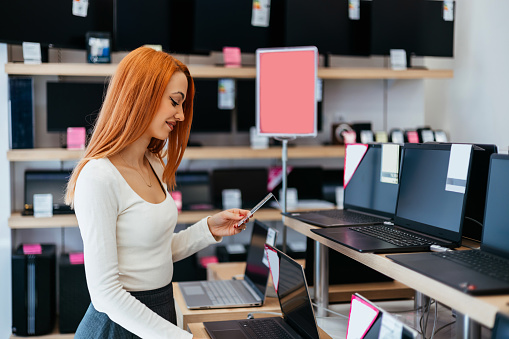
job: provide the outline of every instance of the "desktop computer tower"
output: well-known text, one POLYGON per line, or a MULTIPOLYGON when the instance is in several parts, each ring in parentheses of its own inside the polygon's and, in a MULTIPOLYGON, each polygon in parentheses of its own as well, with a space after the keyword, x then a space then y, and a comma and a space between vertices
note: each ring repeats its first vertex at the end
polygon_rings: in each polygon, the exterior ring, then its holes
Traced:
POLYGON ((19 246, 12 256, 12 333, 19 336, 23 336, 42 335, 50 333, 54 330, 55 318, 56 291, 55 284, 55 272, 56 250, 55 245, 45 244, 40 246, 39 254, 25 254, 23 245, 19 246))
POLYGON ((74 333, 77 329, 91 302, 86 281, 84 263, 74 263, 70 258, 69 254, 65 253, 60 256, 59 269, 59 327, 60 333, 74 333))

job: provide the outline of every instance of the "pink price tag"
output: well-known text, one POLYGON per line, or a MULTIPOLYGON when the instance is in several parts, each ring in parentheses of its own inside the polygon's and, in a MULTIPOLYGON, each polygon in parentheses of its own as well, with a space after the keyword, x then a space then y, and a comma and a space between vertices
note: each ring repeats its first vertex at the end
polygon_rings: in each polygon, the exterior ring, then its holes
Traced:
POLYGON ((223 58, 225 66, 226 67, 240 67, 241 65, 241 52, 240 48, 236 47, 223 47, 223 58))
POLYGON ((86 129, 83 127, 69 127, 67 130, 67 149, 84 149, 85 147, 86 135, 86 129))
POLYGON ((23 244, 23 252, 25 255, 36 254, 42 254, 42 248, 40 244, 23 244))
POLYGON ((79 265, 84 264, 84 256, 83 252, 77 252, 75 253, 70 253, 69 256, 70 263, 73 265, 79 265))
POLYGON ((177 209, 179 213, 182 211, 182 193, 179 191, 174 191, 170 193, 170 194, 174 201, 176 205, 177 209))

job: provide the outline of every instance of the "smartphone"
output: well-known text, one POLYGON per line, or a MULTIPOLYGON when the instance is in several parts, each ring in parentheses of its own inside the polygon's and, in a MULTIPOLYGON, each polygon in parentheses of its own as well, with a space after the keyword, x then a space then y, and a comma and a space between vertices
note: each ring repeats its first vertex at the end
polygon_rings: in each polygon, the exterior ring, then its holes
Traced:
POLYGON ((256 206, 252 208, 247 216, 238 223, 237 228, 241 226, 243 224, 259 209, 271 198, 274 196, 272 195, 274 194, 270 193, 260 201, 256 206))

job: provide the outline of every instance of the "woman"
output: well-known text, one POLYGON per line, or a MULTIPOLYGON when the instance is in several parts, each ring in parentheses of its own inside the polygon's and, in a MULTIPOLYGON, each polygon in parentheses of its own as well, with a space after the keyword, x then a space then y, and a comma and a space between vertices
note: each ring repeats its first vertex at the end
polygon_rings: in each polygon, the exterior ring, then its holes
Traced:
POLYGON ((76 333, 76 338, 190 338, 191 334, 177 327, 172 290, 173 262, 183 259, 211 244, 221 241, 222 237, 240 233, 245 226, 237 227, 237 223, 249 212, 245 210, 231 209, 203 219, 185 230, 174 234, 177 218, 177 208, 167 189, 175 187, 175 173, 182 159, 188 139, 192 119, 194 87, 192 78, 186 66, 168 54, 143 47, 131 52, 121 61, 111 81, 91 139, 83 158, 77 165, 68 183, 66 202, 74 207, 83 241, 87 282, 92 302, 76 333), (166 166, 163 161, 165 155, 167 161, 166 166))

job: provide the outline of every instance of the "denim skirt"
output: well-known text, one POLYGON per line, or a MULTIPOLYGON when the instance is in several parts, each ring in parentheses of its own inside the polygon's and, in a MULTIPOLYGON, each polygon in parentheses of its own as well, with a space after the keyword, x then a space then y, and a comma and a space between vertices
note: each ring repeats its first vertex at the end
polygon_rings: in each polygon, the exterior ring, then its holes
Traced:
MULTIPOLYGON (((97 311, 91 303, 74 336, 75 339, 93 339, 98 338, 123 339, 140 338, 133 334, 114 322, 104 313, 97 311)), ((173 294, 173 287, 171 282, 169 285, 158 289, 147 291, 128 292, 133 296, 157 314, 167 320, 176 325, 177 324, 173 294)))

